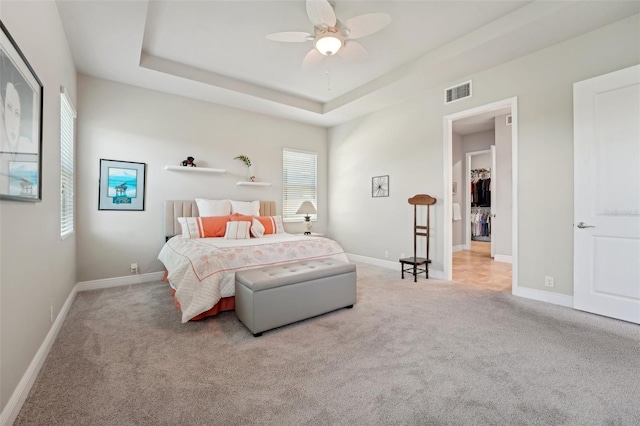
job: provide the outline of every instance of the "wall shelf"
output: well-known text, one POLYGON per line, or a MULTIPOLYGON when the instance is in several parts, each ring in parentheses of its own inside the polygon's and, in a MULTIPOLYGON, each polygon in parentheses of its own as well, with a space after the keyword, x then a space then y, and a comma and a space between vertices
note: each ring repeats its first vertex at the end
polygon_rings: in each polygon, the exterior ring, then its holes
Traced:
POLYGON ((237 186, 270 186, 271 184, 272 183, 266 182, 258 182, 242 181, 238 181, 237 184, 237 186))
POLYGON ((227 171, 224 169, 220 169, 200 167, 192 167, 178 166, 166 165, 164 170, 173 171, 187 172, 196 173, 224 173, 227 171))

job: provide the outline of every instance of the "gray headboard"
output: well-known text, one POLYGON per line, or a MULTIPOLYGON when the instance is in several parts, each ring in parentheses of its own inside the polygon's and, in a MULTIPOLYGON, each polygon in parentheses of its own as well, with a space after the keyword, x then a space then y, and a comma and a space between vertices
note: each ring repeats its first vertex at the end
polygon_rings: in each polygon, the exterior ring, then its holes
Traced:
MULTIPOLYGON (((196 217, 200 215, 195 200, 167 200, 165 203, 165 222, 164 226, 165 232, 165 237, 171 237, 181 233, 181 228, 177 220, 178 217, 196 217)), ((276 216, 276 205, 275 201, 260 201, 260 216, 276 216)))

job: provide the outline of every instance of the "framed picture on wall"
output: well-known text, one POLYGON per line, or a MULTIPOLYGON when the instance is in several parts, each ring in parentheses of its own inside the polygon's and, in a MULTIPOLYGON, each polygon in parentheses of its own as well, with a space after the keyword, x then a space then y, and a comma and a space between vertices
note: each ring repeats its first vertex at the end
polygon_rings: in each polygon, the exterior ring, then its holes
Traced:
POLYGON ((134 162, 100 159, 100 166, 99 195, 99 210, 118 210, 143 211, 145 207, 145 182, 146 164, 134 162))
POLYGON ((43 106, 43 85, 5 26, 0 21, 0 199, 37 202, 42 200, 42 128, 43 106))
POLYGON ((389 175, 384 176, 377 176, 372 178, 372 197, 389 197, 389 175))

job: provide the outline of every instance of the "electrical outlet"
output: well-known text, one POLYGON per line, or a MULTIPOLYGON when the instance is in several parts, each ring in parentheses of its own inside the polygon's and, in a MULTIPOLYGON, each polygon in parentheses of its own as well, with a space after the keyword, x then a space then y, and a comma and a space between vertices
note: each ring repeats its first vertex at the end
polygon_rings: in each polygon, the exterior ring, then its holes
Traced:
POLYGON ((53 306, 50 306, 50 323, 52 324, 54 321, 54 317, 53 306))
POLYGON ((554 277, 550 276, 545 276, 545 281, 544 283, 545 287, 554 287, 554 277))
POLYGON ((138 273, 138 264, 136 263, 132 263, 131 266, 131 270, 130 268, 131 273, 138 273))
POLYGON ((385 258, 388 258, 389 257, 389 253, 386 249, 384 253, 385 258))

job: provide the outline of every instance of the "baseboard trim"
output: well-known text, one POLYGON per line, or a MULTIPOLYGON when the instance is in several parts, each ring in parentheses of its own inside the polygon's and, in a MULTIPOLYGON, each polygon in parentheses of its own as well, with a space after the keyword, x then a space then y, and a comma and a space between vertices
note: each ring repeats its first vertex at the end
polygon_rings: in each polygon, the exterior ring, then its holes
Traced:
POLYGON ((456 252, 465 250, 465 245, 456 245, 452 247, 452 252, 456 252))
POLYGON ((143 283, 161 280, 164 276, 164 271, 154 272, 136 275, 118 277, 80 282, 77 283, 77 291, 85 291, 102 289, 143 283))
MULTIPOLYGON (((396 261, 396 262, 379 259, 365 256, 358 255, 347 253, 347 257, 350 261, 362 263, 396 270, 400 273, 400 263, 396 261)), ((440 279, 444 279, 444 272, 440 270, 437 270, 429 268, 429 274, 430 278, 440 279)))
POLYGON ((13 424, 19 413, 44 363, 75 298, 78 290, 76 284, 70 293, 41 345, 14 391, 11 397, 0 415, 0 425, 4 426, 13 424))
POLYGON ((496 254, 494 257, 494 261, 508 263, 512 264, 512 256, 510 255, 500 255, 496 254))
POLYGON ((512 289, 512 294, 521 297, 545 302, 563 306, 573 308, 573 296, 572 296, 541 290, 519 286, 512 289))

